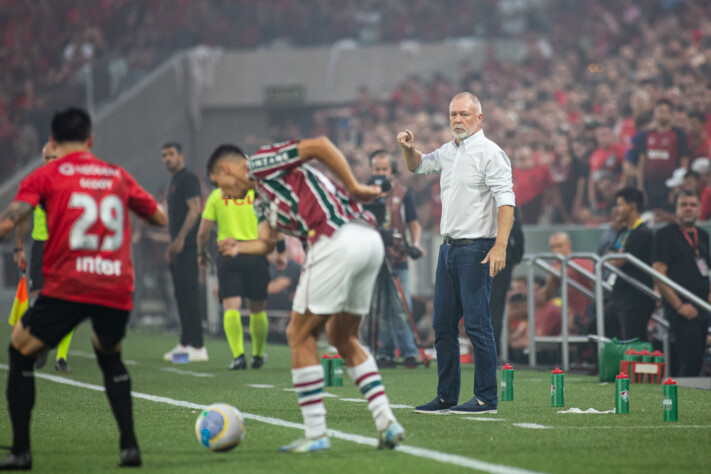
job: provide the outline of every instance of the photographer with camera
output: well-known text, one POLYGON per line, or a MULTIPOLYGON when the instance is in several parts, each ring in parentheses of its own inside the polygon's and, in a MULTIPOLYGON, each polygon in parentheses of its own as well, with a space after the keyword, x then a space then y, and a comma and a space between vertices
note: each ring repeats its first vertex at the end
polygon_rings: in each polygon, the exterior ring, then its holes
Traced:
POLYGON ((379 368, 391 368, 395 366, 394 354, 396 346, 406 367, 414 369, 417 365, 417 350, 411 328, 407 320, 407 316, 399 303, 400 295, 392 277, 397 277, 402 289, 404 301, 408 308, 412 309, 409 287, 408 257, 415 259, 422 257, 424 252, 420 246, 420 239, 422 230, 417 218, 416 208, 412 194, 407 188, 396 181, 397 165, 392 156, 386 150, 376 150, 369 157, 372 174, 369 183, 380 185, 384 192, 381 196, 366 206, 376 217, 379 229, 384 240, 388 265, 385 264, 375 288, 375 300, 378 304, 378 314, 372 315, 378 318, 378 327, 377 336, 380 343, 377 349, 378 363, 379 368), (408 231, 411 238, 408 242, 408 231))

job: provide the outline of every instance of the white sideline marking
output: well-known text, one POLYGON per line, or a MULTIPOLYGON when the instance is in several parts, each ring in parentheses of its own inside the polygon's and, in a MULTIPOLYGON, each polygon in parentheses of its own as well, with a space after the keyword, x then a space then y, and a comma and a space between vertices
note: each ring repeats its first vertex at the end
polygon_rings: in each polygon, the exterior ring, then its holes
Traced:
MULTIPOLYGON (((78 350, 72 350, 68 352, 68 356, 84 358, 95 360, 96 359, 95 354, 78 350)), ((139 365, 137 361, 131 360, 123 360, 124 365, 139 365)))
POLYGON ((478 416, 473 416, 469 417, 464 417, 463 419, 473 420, 478 421, 503 421, 506 419, 500 418, 493 418, 478 416))
POLYGON ((513 423, 513 426, 516 426, 521 428, 530 429, 549 429, 550 427, 534 423, 513 423))
POLYGON ((266 388, 264 389, 271 388, 275 388, 274 385, 264 384, 248 384, 247 386, 255 388, 266 388))
MULTIPOLYGON (((359 403, 367 403, 367 399, 345 398, 340 398, 340 401, 359 403)), ((408 405, 398 404, 390 404, 391 409, 392 408, 399 409, 412 409, 413 407, 408 405)))
POLYGON ((214 377, 215 374, 206 373, 202 373, 186 370, 185 370, 170 367, 162 368, 158 370, 175 373, 183 375, 189 375, 197 377, 214 377))
MULTIPOLYGON (((446 464, 450 464, 494 474, 536 474, 536 472, 514 467, 482 461, 458 455, 445 453, 425 448, 401 445, 395 449, 403 453, 418 457, 432 460, 446 464)), ((202 410, 208 406, 185 401, 135 392, 131 392, 133 397, 159 403, 199 410, 202 410)), ((41 373, 36 373, 35 377, 40 378, 67 385, 103 392, 105 387, 77 381, 58 376, 41 373)), ((377 446, 378 440, 374 438, 333 430, 329 430, 329 435, 335 438, 373 447, 377 446)), ((272 425, 303 430, 304 425, 279 419, 242 412, 245 418, 272 425)), ((0 364, 1 369, 7 370, 8 366, 4 364, 0 364)))

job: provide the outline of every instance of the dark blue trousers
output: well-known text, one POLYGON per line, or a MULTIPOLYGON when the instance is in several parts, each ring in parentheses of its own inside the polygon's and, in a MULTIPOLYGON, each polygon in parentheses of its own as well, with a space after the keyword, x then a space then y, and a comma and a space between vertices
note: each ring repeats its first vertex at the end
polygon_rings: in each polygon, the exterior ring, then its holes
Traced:
POLYGON ((460 319, 464 318, 464 327, 473 347, 475 364, 474 395, 483 402, 496 406, 498 402, 497 391, 497 355, 489 306, 490 293, 492 280, 489 274, 489 264, 480 263, 493 246, 495 239, 476 239, 473 244, 465 246, 442 244, 440 248, 436 273, 434 303, 433 327, 435 332, 435 345, 439 378, 437 392, 438 397, 449 403, 458 403, 461 383, 460 353, 458 340, 460 319))

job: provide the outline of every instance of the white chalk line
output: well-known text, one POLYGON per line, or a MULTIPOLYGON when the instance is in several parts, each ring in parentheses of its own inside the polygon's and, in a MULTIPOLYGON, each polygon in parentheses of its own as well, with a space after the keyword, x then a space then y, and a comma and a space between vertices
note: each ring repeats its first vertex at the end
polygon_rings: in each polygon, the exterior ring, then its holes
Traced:
POLYGON ((214 377, 216 374, 207 373, 203 373, 186 370, 179 369, 172 367, 159 368, 159 370, 183 375, 188 375, 196 377, 214 377))
MULTIPOLYGON (((425 448, 401 445, 396 448, 397 451, 417 457, 494 474, 533 474, 537 472, 519 468, 482 461, 458 455, 445 453, 425 448)), ((179 400, 132 391, 132 397, 180 407, 202 410, 208 406, 179 400)), ((378 439, 331 429, 327 431, 329 436, 358 444, 375 447, 378 443, 378 439)), ((103 392, 105 387, 77 381, 63 377, 41 373, 35 373, 36 377, 67 385, 103 392)), ((242 412, 245 418, 276 426, 304 430, 304 425, 279 419, 242 412)), ((0 369, 8 370, 8 366, 0 363, 0 369)))

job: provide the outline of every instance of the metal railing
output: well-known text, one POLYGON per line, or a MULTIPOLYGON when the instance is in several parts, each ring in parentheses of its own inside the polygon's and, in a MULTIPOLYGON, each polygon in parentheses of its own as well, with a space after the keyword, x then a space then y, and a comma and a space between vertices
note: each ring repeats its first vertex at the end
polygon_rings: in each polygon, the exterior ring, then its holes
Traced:
MULTIPOLYGON (((625 273, 620 269, 610 264, 609 260, 622 259, 649 275, 655 280, 665 284, 684 297, 705 311, 711 312, 711 305, 688 290, 659 272, 633 255, 626 253, 609 254, 600 258, 596 264, 595 271, 595 297, 597 332, 599 336, 604 336, 605 329, 604 320, 603 288, 602 273, 603 269, 609 270, 641 291, 646 295, 661 301, 661 296, 654 289, 647 286, 625 273)), ((657 316, 651 317, 659 324, 665 332, 663 343, 664 347, 665 364, 669 367, 669 324, 667 320, 657 316)), ((598 352, 603 348, 598 341, 598 352)))
POLYGON ((596 262, 601 258, 597 254, 585 252, 572 253, 566 256, 554 253, 541 253, 528 257, 527 295, 529 332, 529 366, 536 367, 536 342, 552 342, 561 344, 561 350, 562 364, 565 371, 569 370, 570 363, 569 358, 569 343, 588 343, 588 336, 573 336, 569 335, 568 318, 569 307, 568 300, 568 286, 589 297, 591 301, 595 301, 595 294, 577 281, 568 279, 567 270, 569 266, 591 281, 595 281, 595 275, 572 260, 577 259, 586 259, 596 262), (561 334, 556 336, 536 336, 535 327, 535 312, 534 283, 536 266, 560 280, 561 304, 561 334), (562 265, 559 271, 544 260, 556 260, 562 265))

